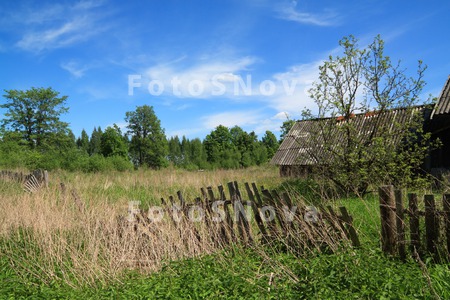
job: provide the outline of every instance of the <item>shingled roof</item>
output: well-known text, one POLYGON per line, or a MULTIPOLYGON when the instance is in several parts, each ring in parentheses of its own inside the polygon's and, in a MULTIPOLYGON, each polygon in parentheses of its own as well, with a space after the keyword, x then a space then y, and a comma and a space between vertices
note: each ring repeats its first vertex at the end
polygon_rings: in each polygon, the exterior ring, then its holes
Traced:
POLYGON ((388 130, 390 139, 387 143, 392 143, 395 145, 400 142, 400 135, 395 133, 398 127, 394 124, 405 124, 411 121, 414 116, 425 111, 426 106, 417 106, 409 109, 403 108, 396 109, 380 113, 374 113, 358 114, 346 121, 338 118, 329 118, 297 121, 286 136, 271 161, 272 164, 279 165, 313 165, 323 163, 332 158, 326 154, 331 152, 325 150, 323 145, 337 145, 345 141, 345 137, 343 131, 338 127, 346 122, 350 122, 354 123, 354 133, 364 141, 373 132, 375 128, 384 126, 382 130, 388 130), (322 138, 320 134, 325 129, 329 131, 322 138))
POLYGON ((436 104, 431 115, 431 119, 432 118, 436 115, 450 114, 450 76, 449 76, 443 88, 436 104))

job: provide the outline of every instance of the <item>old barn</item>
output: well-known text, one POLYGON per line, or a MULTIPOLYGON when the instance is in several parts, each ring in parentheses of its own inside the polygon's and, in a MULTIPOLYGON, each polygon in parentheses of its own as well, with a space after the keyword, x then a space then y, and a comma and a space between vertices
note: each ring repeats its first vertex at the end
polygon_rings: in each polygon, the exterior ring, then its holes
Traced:
MULTIPOLYGON (((356 114, 351 119, 358 134, 362 139, 366 135, 371 134, 383 125, 383 130, 387 130, 391 133, 389 143, 396 144, 400 142, 397 138, 395 124, 403 124, 407 122, 411 122, 415 115, 419 114, 423 115, 424 128, 427 132, 431 132, 434 139, 439 138, 444 146, 431 152, 427 159, 423 163, 423 169, 433 174, 440 174, 450 169, 450 76, 449 76, 436 103, 432 105, 422 106, 416 106, 408 109, 402 108, 390 110, 379 114, 373 113, 356 114)), ((319 154, 324 150, 317 138, 317 133, 325 127, 337 128, 343 121, 339 118, 328 118, 326 119, 318 119, 297 121, 286 136, 270 163, 280 166, 280 176, 304 177, 309 174, 313 166, 319 164, 326 164, 327 157, 319 154)), ((328 134, 334 139, 327 144, 342 143, 344 139, 340 130, 335 130, 336 134, 328 134)))

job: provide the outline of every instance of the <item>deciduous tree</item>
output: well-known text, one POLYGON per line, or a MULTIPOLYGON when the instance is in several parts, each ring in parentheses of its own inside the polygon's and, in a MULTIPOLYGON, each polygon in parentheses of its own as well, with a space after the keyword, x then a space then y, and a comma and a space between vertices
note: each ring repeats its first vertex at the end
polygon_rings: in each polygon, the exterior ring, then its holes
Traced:
POLYGON ((0 108, 6 109, 3 120, 1 125, 4 131, 14 131, 19 132, 31 148, 38 148, 44 145, 48 141, 52 134, 63 133, 67 133, 68 123, 61 121, 60 116, 68 111, 68 107, 65 107, 67 96, 59 96, 60 93, 50 88, 32 88, 25 91, 19 90, 5 90, 6 94, 4 95, 5 103, 1 104, 0 108))
POLYGON ((384 53, 384 42, 378 35, 368 47, 360 48, 356 38, 350 36, 344 38, 339 42, 342 52, 340 56, 331 56, 319 67, 319 77, 310 90, 310 96, 317 105, 315 117, 317 122, 309 137, 310 144, 304 154, 316 161, 316 172, 333 181, 342 191, 361 194, 365 193, 370 183, 395 183, 399 185, 409 183, 429 149, 429 134, 423 134, 422 127, 423 123, 420 114, 413 115, 413 106, 418 103, 420 94, 424 85, 423 76, 425 68, 420 60, 415 77, 408 77, 399 62, 394 64, 384 53), (381 115, 389 110, 398 108, 408 109, 410 118, 407 122, 396 122, 387 124, 382 118, 375 118, 375 123, 365 127, 363 133, 352 119, 358 113, 371 113, 375 115, 381 115), (401 145, 392 141, 402 141, 401 145))
POLYGON ((106 157, 117 156, 126 158, 128 155, 128 147, 125 139, 121 132, 120 128, 114 123, 113 127, 107 127, 103 133, 101 137, 100 150, 101 148, 101 154, 106 157))
POLYGON ((264 136, 262 138, 262 144, 266 147, 267 151, 267 156, 270 158, 272 158, 276 151, 278 150, 279 144, 275 135, 270 131, 266 131, 264 136))
POLYGON ((127 134, 131 136, 130 147, 130 154, 136 166, 141 166, 145 165, 152 168, 160 168, 167 165, 168 143, 163 129, 152 107, 147 105, 138 106, 135 111, 127 112, 125 120, 128 122, 128 129, 127 134))

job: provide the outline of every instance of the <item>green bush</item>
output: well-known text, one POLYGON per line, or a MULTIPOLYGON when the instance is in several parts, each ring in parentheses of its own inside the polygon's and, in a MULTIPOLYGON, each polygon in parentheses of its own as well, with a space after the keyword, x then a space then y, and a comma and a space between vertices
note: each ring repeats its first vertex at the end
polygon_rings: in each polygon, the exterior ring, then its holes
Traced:
POLYGON ((119 156, 112 156, 105 159, 112 165, 112 168, 118 171, 126 171, 133 170, 134 167, 130 160, 126 158, 119 156))
POLYGON ((97 172, 106 171, 110 169, 109 165, 108 167, 108 162, 105 157, 99 154, 95 154, 89 157, 89 162, 86 170, 83 171, 92 172, 97 172))

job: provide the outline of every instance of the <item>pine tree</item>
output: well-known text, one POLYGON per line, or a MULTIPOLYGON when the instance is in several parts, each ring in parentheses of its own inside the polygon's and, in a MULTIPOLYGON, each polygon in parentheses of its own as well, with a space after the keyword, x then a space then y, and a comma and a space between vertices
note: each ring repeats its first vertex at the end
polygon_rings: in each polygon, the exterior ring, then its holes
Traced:
POLYGON ((100 126, 98 128, 94 127, 93 131, 90 138, 88 151, 89 155, 92 155, 101 153, 101 138, 103 133, 100 126))
POLYGON ((85 130, 83 129, 81 133, 81 136, 77 139, 76 143, 77 147, 87 153, 89 152, 89 137, 85 130))

